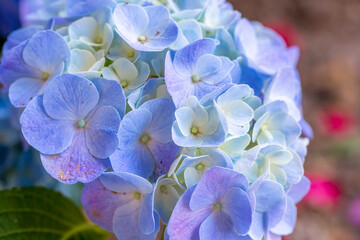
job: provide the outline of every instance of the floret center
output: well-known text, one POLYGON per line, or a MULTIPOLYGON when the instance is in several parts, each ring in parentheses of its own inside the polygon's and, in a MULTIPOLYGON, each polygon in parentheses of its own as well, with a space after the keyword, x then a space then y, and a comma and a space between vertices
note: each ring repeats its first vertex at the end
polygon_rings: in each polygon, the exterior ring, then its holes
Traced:
POLYGON ((95 42, 95 43, 100 44, 102 43, 103 39, 100 37, 96 37, 95 42))
POLYGON ((78 120, 77 124, 78 128, 84 128, 86 124, 85 120, 83 119, 79 119, 81 120, 78 120))
POLYGON ((128 86, 128 82, 124 80, 125 81, 121 81, 121 83, 120 83, 123 88, 127 87, 128 86))
POLYGON ((45 82, 50 76, 50 74, 46 72, 42 72, 42 78, 45 82))
POLYGON ((194 125, 191 129, 191 133, 193 134, 197 134, 199 131, 200 130, 196 127, 194 125))
POLYGON ((266 123, 265 123, 260 127, 264 130, 268 130, 269 129, 269 125, 266 123))
POLYGON ((139 192, 134 192, 133 197, 135 200, 140 200, 141 196, 141 193, 139 192))
POLYGON ((214 210, 221 210, 221 204, 222 203, 218 202, 214 204, 213 207, 214 210))
POLYGON ((131 58, 133 58, 135 56, 135 52, 133 51, 132 51, 128 53, 128 57, 131 58))
POLYGON ((150 136, 149 135, 145 133, 145 134, 142 135, 140 139, 141 142, 145 144, 149 142, 150 140, 150 136))
POLYGON ((200 76, 197 74, 193 74, 195 75, 192 75, 191 79, 193 83, 196 83, 200 81, 200 76))
POLYGON ((203 163, 198 163, 200 164, 197 164, 195 168, 198 170, 200 170, 200 171, 204 169, 204 167, 203 163))
POLYGON ((148 40, 147 39, 145 36, 141 35, 138 39, 139 42, 144 43, 148 40))
POLYGON ((165 186, 167 185, 163 185, 160 187, 160 191, 163 193, 166 192, 167 187, 165 186))

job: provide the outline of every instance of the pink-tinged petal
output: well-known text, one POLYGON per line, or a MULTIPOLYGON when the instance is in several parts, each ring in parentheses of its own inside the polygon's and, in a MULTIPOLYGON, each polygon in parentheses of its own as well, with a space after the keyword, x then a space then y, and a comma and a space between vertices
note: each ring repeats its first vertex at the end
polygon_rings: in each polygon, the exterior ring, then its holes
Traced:
POLYGON ((182 240, 187 239, 196 240, 200 240, 199 232, 200 226, 205 219, 211 214, 211 208, 205 208, 194 211, 191 210, 189 206, 190 199, 193 193, 195 186, 186 191, 180 198, 170 218, 169 223, 166 229, 169 236, 169 240, 182 240))
POLYGON ((122 204, 126 204, 133 200, 133 193, 119 193, 114 191, 108 190, 101 182, 99 178, 87 184, 86 184, 82 191, 81 201, 85 208, 87 214, 91 219, 92 221, 106 230, 112 232, 113 230, 113 218, 115 209, 122 204))
POLYGON ((98 158, 106 158, 110 156, 117 149, 118 145, 117 131, 118 131, 120 123, 120 117, 116 109, 107 105, 96 110, 88 119, 85 129, 86 145, 92 155, 98 158))
POLYGON ((54 78, 48 86, 44 94, 44 98, 43 102, 45 110, 50 117, 57 119, 64 119, 79 120, 85 118, 90 111, 95 108, 99 101, 99 94, 95 86, 91 81, 81 77, 75 75, 69 74, 64 74, 54 78))
POLYGON ((44 154, 55 154, 60 153, 67 149, 71 145, 76 129, 72 121, 60 121, 52 118, 47 115, 44 108, 42 104, 43 100, 43 96, 38 96, 31 101, 25 109, 22 115, 21 114, 20 122, 22 126, 22 132, 24 137, 29 144, 39 151, 44 154))
POLYGON ((96 158, 90 154, 86 146, 85 141, 85 135, 84 131, 80 130, 75 135, 72 143, 70 147, 63 152, 58 154, 51 155, 47 155, 41 154, 41 159, 44 167, 49 174, 60 181, 64 183, 71 184, 78 182, 88 183, 94 180, 110 167, 110 163, 109 159, 100 159, 96 158))

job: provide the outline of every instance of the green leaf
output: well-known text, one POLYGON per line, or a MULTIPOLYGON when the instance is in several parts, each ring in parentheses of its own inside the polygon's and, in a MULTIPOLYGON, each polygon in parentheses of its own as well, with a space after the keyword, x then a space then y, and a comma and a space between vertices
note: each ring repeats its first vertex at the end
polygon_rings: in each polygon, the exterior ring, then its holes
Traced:
POLYGON ((93 223, 87 222, 79 208, 72 202, 59 193, 48 189, 37 187, 31 187, 27 188, 6 190, 0 192, 0 240, 91 240, 104 240, 108 238, 108 232, 100 228, 93 223))

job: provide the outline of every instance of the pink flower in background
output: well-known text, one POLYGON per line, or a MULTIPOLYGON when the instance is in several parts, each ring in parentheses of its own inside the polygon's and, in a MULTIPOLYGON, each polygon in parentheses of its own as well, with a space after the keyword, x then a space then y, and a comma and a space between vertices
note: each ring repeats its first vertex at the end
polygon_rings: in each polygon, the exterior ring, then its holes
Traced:
POLYGON ((318 114, 317 119, 318 128, 322 134, 329 136, 339 137, 343 136, 347 136, 355 130, 357 124, 357 120, 355 116, 348 112, 338 109, 324 109, 318 114))
POLYGON ((304 203, 318 207, 325 208, 332 208, 336 206, 338 204, 341 194, 340 188, 336 182, 322 175, 313 175, 307 177, 311 180, 311 185, 310 190, 304 199, 304 203))
POLYGON ((360 197, 359 195, 353 202, 352 201, 348 207, 347 214, 348 221, 354 225, 360 227, 360 197))

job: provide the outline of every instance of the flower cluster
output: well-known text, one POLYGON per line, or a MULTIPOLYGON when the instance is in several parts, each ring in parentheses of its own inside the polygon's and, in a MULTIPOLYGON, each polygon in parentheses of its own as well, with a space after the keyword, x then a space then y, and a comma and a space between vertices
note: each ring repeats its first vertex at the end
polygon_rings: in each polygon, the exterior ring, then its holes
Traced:
POLYGON ((301 83, 296 67, 299 52, 297 47, 287 47, 285 42, 278 34, 256 22, 249 21, 224 0, 103 0, 51 0, 40 1, 26 0, 22 10, 22 21, 28 26, 12 33, 4 46, 0 69, 1 92, 8 92, 11 103, 23 111, 20 120, 23 136, 32 147, 39 151, 43 166, 52 177, 63 183, 72 184, 78 182, 86 183, 82 193, 82 202, 90 218, 101 227, 114 233, 120 239, 154 239, 159 234, 170 240, 203 239, 280 239, 293 231, 296 220, 296 205, 309 190, 309 182, 304 175, 303 164, 312 130, 303 118, 301 103, 301 83), (167 227, 159 233, 161 223, 167 227))

